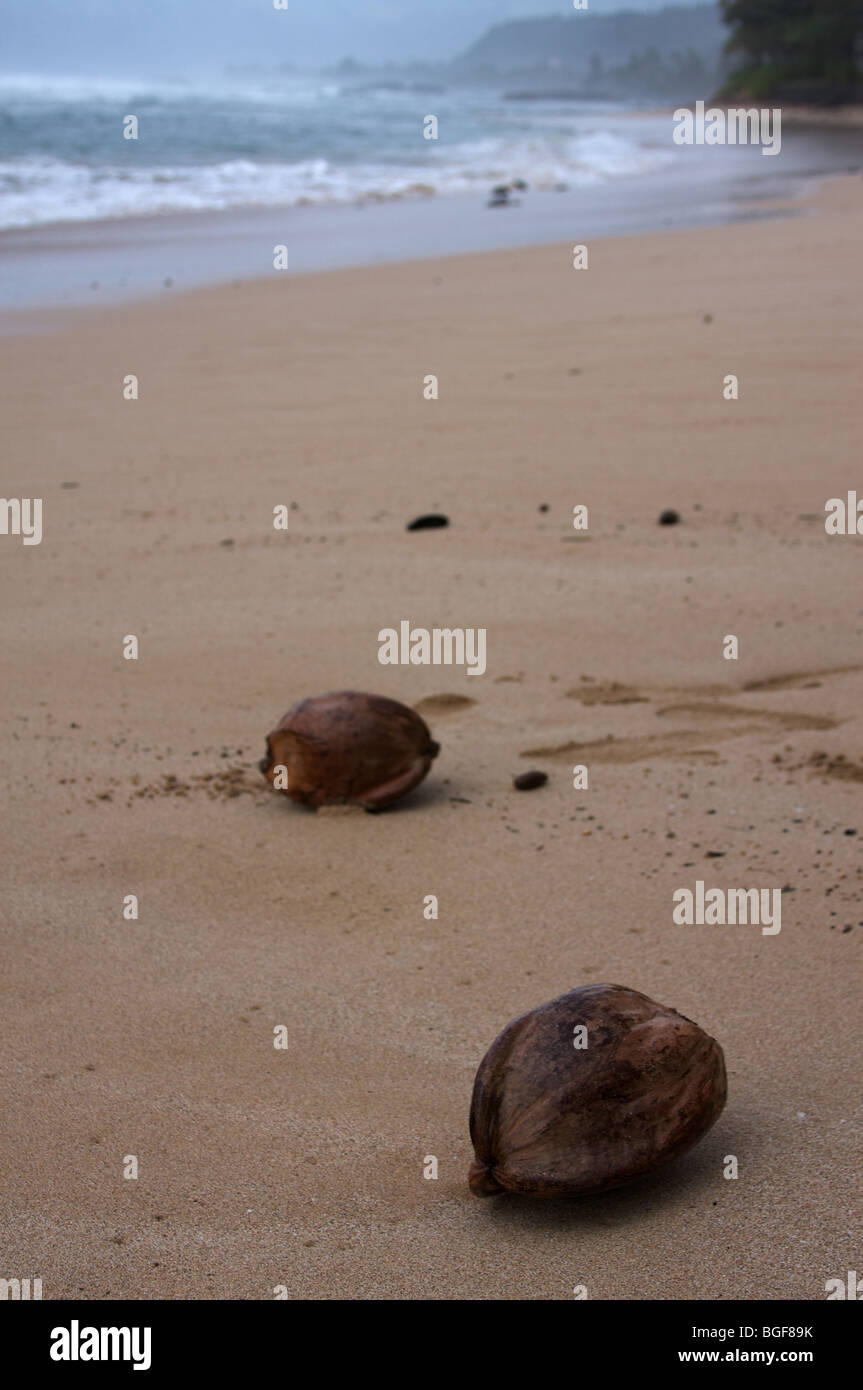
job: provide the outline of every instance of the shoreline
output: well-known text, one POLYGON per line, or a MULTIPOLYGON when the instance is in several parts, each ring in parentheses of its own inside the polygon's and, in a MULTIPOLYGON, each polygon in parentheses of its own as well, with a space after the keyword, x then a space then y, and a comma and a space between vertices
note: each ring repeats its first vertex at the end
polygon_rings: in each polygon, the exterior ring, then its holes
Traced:
MULTIPOLYGON (((228 281, 216 280, 186 285, 155 285, 126 296, 118 294, 72 302, 40 303, 21 309, 5 309, 0 320, 0 340, 34 332, 62 332, 77 319, 92 320, 103 314, 125 309, 131 311, 146 305, 160 307, 235 290, 261 289, 272 283, 272 274, 260 273, 228 281)), ((475 261, 479 264, 487 257, 498 257, 509 252, 527 254, 559 249, 566 255, 567 242, 555 240, 434 253, 378 261, 316 266, 289 272, 292 281, 318 280, 362 271, 403 270, 411 268, 445 269, 450 262, 475 261)), ((796 219, 818 210, 813 201, 821 184, 845 181, 839 178, 814 179, 808 192, 792 198, 751 199, 736 215, 726 220, 676 224, 653 228, 642 234, 647 237, 673 238, 693 232, 796 219)), ((590 239, 591 245, 630 239, 643 235, 629 230, 600 233, 590 239)), ((203 219, 213 214, 201 213, 203 219)))
MULTIPOLYGON (((147 305, 168 307, 171 303, 232 290, 261 289, 272 282, 272 273, 182 285, 155 285, 126 296, 120 294, 96 296, 74 302, 37 304, 21 309, 6 309, 0 320, 0 340, 23 334, 62 331, 80 319, 83 323, 111 310, 147 305)), ((666 238, 699 231, 802 218, 818 214, 821 205, 831 203, 831 188, 836 190, 841 201, 841 189, 854 187, 855 176, 846 174, 824 174, 801 178, 794 196, 752 196, 740 202, 734 213, 720 220, 694 223, 684 222, 652 228, 642 235, 666 238)), ((445 267, 448 262, 473 259, 480 263, 484 258, 510 252, 535 253, 568 246, 560 239, 435 253, 364 263, 327 264, 289 272, 289 280, 305 280, 365 270, 445 267)), ((168 223, 186 239, 190 220, 197 218, 204 229, 221 216, 232 226, 234 213, 217 214, 201 212, 170 219, 156 215, 135 222, 149 224, 149 230, 159 234, 168 223)), ((591 238, 592 244, 632 238, 641 234, 623 229, 591 238)), ((117 224, 106 222, 85 226, 113 229, 117 224)), ((75 231, 80 224, 63 225, 63 230, 75 231)), ((4 234, 0 231, 0 253, 4 234)))
MULTIPOLYGON (((852 104, 847 106, 833 107, 794 105, 780 102, 783 124, 795 128, 826 128, 848 130, 857 130, 863 127, 863 105, 852 104)), ((763 103, 742 99, 738 101, 724 100, 714 104, 726 108, 733 106, 756 106, 763 103)), ((764 100, 763 105, 769 105, 774 99, 770 98, 764 100)))
POLYGON ((0 309, 16 314, 109 302, 133 302, 165 293, 267 278, 272 272, 274 246, 288 247, 288 275, 549 245, 694 227, 733 225, 748 219, 787 215, 793 203, 804 201, 822 181, 855 173, 863 162, 863 147, 857 139, 830 142, 830 159, 826 162, 819 134, 798 133, 783 151, 781 168, 752 148, 683 149, 673 163, 653 173, 558 191, 526 191, 505 208, 489 208, 484 198, 466 194, 280 208, 262 207, 149 215, 138 218, 78 221, 0 230, 0 309))

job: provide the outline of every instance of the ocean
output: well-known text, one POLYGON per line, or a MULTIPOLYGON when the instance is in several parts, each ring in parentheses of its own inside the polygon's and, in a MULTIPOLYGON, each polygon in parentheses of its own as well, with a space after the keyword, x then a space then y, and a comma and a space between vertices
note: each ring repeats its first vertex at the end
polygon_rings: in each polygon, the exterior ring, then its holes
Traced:
POLYGON ((510 100, 488 89, 425 89, 398 82, 360 83, 289 74, 197 84, 0 77, 0 228, 40 226, 57 221, 85 221, 246 207, 281 207, 485 192, 495 183, 521 178, 544 190, 640 177, 666 166, 674 158, 665 136, 620 128, 612 120, 626 109, 608 104, 510 100), (438 140, 424 139, 423 122, 429 114, 438 118, 438 140), (125 116, 138 117, 138 140, 123 138, 125 116))

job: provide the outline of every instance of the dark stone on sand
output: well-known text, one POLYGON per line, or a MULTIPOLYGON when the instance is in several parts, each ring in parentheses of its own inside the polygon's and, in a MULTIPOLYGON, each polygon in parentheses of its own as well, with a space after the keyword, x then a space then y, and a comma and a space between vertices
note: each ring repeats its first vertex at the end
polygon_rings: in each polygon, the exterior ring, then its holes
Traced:
POLYGON ((661 513, 658 520, 660 525, 674 525, 680 523, 680 516, 678 512, 672 509, 667 509, 661 513))
POLYGON ((424 514, 411 521, 407 526, 408 531, 414 531, 443 528, 449 526, 449 518, 442 514, 424 514))
POLYGON ((537 770, 532 770, 516 776, 513 780, 513 785, 516 790, 531 790, 536 789, 546 784, 548 780, 548 775, 544 772, 537 770))
POLYGON ((545 513, 549 512, 550 508, 549 504, 544 503, 539 505, 538 509, 540 513, 545 513))

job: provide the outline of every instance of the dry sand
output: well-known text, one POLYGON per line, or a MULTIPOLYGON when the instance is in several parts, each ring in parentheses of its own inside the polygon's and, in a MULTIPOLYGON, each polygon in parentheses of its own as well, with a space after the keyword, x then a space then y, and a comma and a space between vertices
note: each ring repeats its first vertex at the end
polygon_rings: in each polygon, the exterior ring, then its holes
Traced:
POLYGON ((293 1298, 566 1299, 583 1283, 591 1298, 824 1298, 824 1281, 861 1265, 853 1218, 863 809, 863 539, 825 535, 825 500, 862 486, 860 420, 862 182, 825 185, 801 218, 592 244, 589 272, 574 273, 568 246, 268 281, 72 316, 53 328, 2 340, 6 495, 44 497, 43 544, 3 536, 3 652, 9 675, 5 935, 2 1276, 42 1276, 45 1298, 271 1298, 278 1284, 293 1298), (638 1185, 603 1197, 548 1203, 470 1195, 467 1120, 473 1073, 487 1046, 510 1018, 581 983, 626 983, 698 1020, 725 1047, 730 1099, 717 1125, 689 1156, 638 1185), (443 749, 426 783, 393 812, 306 811, 271 793, 255 770, 266 732, 298 697, 347 686, 419 703, 443 749), (379 666, 377 632, 406 618, 421 626, 486 626, 489 672, 379 666), (700 879, 719 887, 787 887, 779 936, 751 927, 674 926, 671 893, 700 879), (451 515, 450 530, 408 535, 405 521, 432 508, 451 515), (514 793, 511 777, 535 765, 551 775, 542 791, 514 793), (295 502, 288 536, 271 529, 272 508, 295 502), (571 530, 573 504, 590 506, 587 537, 571 530), (590 791, 572 790, 573 763, 589 764, 590 791), (740 376, 741 400, 723 401, 725 374, 740 376), (140 400, 122 400, 125 374, 139 375, 140 400), (422 399, 426 374, 440 376, 440 401, 422 399), (126 633, 140 637, 139 661, 121 658, 126 633), (124 895, 139 896, 140 920, 123 920, 124 895), (439 896, 439 921, 423 920, 424 895, 439 896), (721 657, 727 633, 740 637, 740 660, 721 657), (680 510, 680 527, 656 526, 662 507, 680 510), (424 1156, 438 1157, 439 1179, 423 1179, 424 1156), (138 1180, 123 1179, 124 1156, 138 1157, 138 1180), (278 1024, 288 1028, 288 1051, 272 1047, 278 1024))

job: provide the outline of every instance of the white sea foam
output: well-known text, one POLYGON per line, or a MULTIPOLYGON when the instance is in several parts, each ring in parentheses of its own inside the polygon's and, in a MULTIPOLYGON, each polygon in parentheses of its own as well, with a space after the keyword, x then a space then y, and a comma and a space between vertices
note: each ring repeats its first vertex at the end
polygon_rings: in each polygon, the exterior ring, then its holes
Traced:
POLYGON ((551 148, 539 141, 511 142, 488 139, 454 148, 444 154, 431 150, 427 159, 410 165, 365 163, 338 165, 325 159, 309 159, 290 164, 241 159, 201 165, 87 165, 40 155, 0 161, 0 228, 27 227, 59 221, 86 221, 200 210, 217 210, 244 206, 273 207, 320 203, 486 192, 491 184, 522 178, 537 191, 647 174, 669 160, 666 151, 646 149, 612 134, 599 132, 571 141, 566 149, 551 148))
POLYGON ((611 112, 557 103, 509 104, 490 92, 459 89, 430 93, 395 87, 348 86, 322 76, 272 73, 202 82, 41 77, 29 75, 0 77, 0 228, 26 228, 59 221, 83 221, 243 207, 288 207, 306 203, 349 202, 467 193, 484 196, 492 185, 520 178, 537 191, 637 177, 658 169, 674 158, 670 140, 659 146, 654 133, 611 112), (439 112, 442 138, 428 142, 420 137, 426 111, 439 112), (127 113, 139 116, 140 139, 124 142, 121 126, 127 113))
POLYGON ((6 103, 79 106, 127 104, 131 101, 174 103, 238 101, 251 103, 292 105, 316 99, 328 100, 340 93, 340 85, 315 76, 273 75, 205 81, 176 78, 165 79, 73 77, 31 74, 0 74, 0 106, 6 103))

